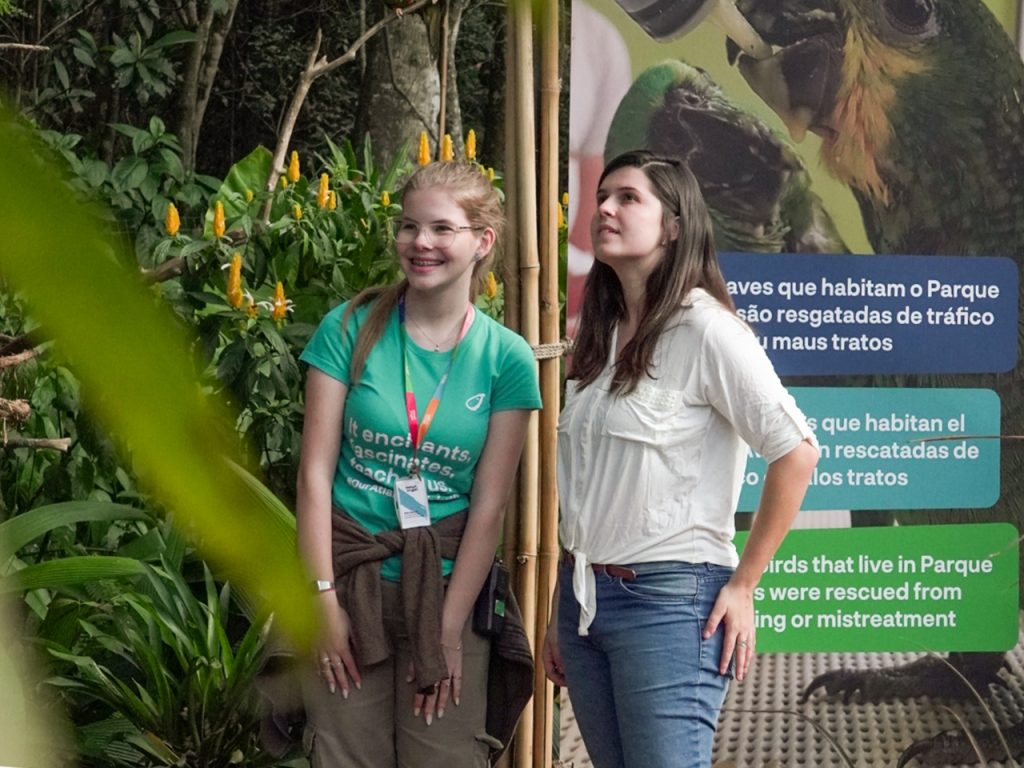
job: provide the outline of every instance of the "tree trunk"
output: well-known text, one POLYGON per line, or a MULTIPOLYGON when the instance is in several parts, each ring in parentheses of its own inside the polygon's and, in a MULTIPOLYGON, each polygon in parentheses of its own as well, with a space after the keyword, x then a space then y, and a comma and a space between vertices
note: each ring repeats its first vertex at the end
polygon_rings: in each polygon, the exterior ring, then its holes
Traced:
MULTIPOLYGON (((372 143, 375 160, 382 164, 388 163, 405 147, 414 159, 420 132, 426 130, 434 157, 442 137, 438 130, 441 94, 440 61, 444 5, 443 1, 421 13, 407 15, 396 23, 390 25, 367 46, 367 66, 364 74, 355 134, 357 141, 368 134, 372 143)), ((454 51, 461 14, 468 0, 448 0, 447 82, 445 131, 451 134, 456 147, 461 147, 462 139, 461 113, 459 108, 454 51)), ((384 13, 394 12, 383 8, 384 13)))
MULTIPOLYGON (((180 115, 177 127, 177 133, 182 149, 182 161, 186 171, 194 170, 202 124, 212 88, 217 74, 225 40, 232 26, 239 0, 227 0, 222 14, 215 12, 218 4, 210 0, 202 19, 194 18, 197 38, 191 49, 181 88, 179 102, 180 115)), ((196 13, 196 6, 191 2, 188 6, 190 16, 196 13)))
POLYGON ((456 158, 462 157, 464 136, 458 91, 455 52, 461 19, 467 0, 449 0, 448 17, 448 33, 446 77, 447 86, 446 91, 446 123, 444 131, 452 136, 456 158))

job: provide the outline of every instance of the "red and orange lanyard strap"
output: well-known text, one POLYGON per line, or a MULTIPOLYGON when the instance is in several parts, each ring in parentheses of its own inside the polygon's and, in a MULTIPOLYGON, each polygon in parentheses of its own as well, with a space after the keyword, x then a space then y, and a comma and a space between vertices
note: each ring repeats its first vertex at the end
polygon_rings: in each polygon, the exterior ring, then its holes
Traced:
POLYGON ((406 410, 409 428, 409 434, 413 448, 413 457, 410 466, 413 474, 419 474, 418 452, 433 421, 443 394, 461 342, 469 330, 473 317, 473 306, 469 305, 458 336, 447 365, 423 414, 422 421, 418 418, 416 401, 409 364, 407 344, 408 340, 408 333, 405 322, 405 300, 404 296, 399 299, 399 319, 401 332, 406 410))

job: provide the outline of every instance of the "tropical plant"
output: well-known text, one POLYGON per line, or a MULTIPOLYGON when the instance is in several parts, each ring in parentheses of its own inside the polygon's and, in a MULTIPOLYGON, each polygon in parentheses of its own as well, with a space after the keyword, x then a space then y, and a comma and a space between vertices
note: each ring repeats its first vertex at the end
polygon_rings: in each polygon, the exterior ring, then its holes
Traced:
POLYGON ((272 192, 262 191, 270 172, 271 153, 261 146, 233 166, 214 196, 207 216, 192 228, 170 227, 154 248, 151 262, 159 270, 177 262, 181 276, 160 286, 161 295, 198 331, 206 367, 204 378, 214 390, 225 395, 240 413, 236 425, 246 447, 251 445, 273 489, 287 499, 294 485, 302 414, 302 379, 296 359, 325 311, 363 289, 393 279, 396 267, 390 256, 391 218, 401 210, 389 198, 409 164, 399 159, 383 170, 375 166, 368 142, 359 157, 350 143, 337 145, 327 140, 328 153, 306 177, 295 152, 288 173, 272 192))
POLYGON ((229 637, 230 586, 218 588, 205 565, 199 597, 177 568, 164 563, 158 567, 142 565, 142 583, 134 588, 127 583, 77 621, 82 631, 69 648, 51 641, 47 648, 63 669, 47 682, 72 694, 79 706, 92 699, 98 719, 81 727, 80 754, 84 761, 102 760, 108 765, 213 767, 235 765, 269 765, 275 761, 261 752, 258 742, 258 700, 251 683, 259 667, 269 621, 254 622, 236 643, 229 637))
MULTIPOLYGON (((79 501, 39 507, 0 523, 0 594, 24 593, 28 610, 21 624, 26 637, 50 657, 49 680, 76 722, 77 753, 83 765, 187 766, 268 765, 275 761, 260 752, 257 742, 257 705, 251 688, 269 622, 252 599, 215 583, 209 569, 190 553, 181 534, 146 511, 112 503, 79 501), (106 546, 87 548, 81 544, 81 526, 107 526, 106 546)), ((236 464, 224 468, 243 483, 240 503, 264 505, 283 544, 294 546, 294 517, 261 482, 236 464)))
POLYGON ((65 159, 71 174, 71 183, 89 199, 102 203, 122 232, 134 241, 136 257, 143 266, 149 266, 153 246, 160 236, 158 229, 170 202, 188 215, 193 210, 201 210, 221 182, 217 178, 187 171, 182 160, 182 149, 176 136, 168 131, 160 117, 152 116, 144 128, 122 123, 113 124, 112 129, 127 139, 125 150, 109 163, 89 152, 79 134, 54 131, 40 131, 42 138, 65 159))

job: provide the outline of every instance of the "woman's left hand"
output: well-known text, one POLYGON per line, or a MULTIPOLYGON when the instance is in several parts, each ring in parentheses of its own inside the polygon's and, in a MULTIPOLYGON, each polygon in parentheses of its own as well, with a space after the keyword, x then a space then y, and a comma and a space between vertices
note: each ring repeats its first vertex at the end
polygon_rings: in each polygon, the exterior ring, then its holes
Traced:
POLYGON ((735 652, 735 676, 738 681, 742 681, 746 675, 755 654, 755 628, 753 598, 753 591, 729 581, 721 590, 704 629, 703 637, 708 640, 717 630, 720 623, 724 624, 724 638, 720 669, 722 675, 727 674, 729 662, 735 652))
MULTIPOLYGON (((438 718, 443 717, 447 705, 451 700, 456 706, 460 704, 462 680, 462 643, 457 646, 441 645, 449 675, 430 688, 418 690, 414 693, 413 706, 414 717, 419 717, 422 712, 427 726, 432 723, 435 712, 438 718)), ((415 678, 415 667, 410 663, 407 675, 407 682, 412 682, 415 678)))

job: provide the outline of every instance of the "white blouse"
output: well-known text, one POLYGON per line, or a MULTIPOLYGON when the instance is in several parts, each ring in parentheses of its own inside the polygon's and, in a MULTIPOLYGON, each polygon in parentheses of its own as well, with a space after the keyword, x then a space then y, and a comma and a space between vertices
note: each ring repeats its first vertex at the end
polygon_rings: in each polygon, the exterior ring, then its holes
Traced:
POLYGON ((581 607, 579 633, 584 636, 596 613, 595 583, 591 563, 622 564, 663 561, 705 562, 735 567, 739 559, 733 542, 735 513, 749 446, 770 463, 790 452, 804 439, 816 440, 802 413, 780 381, 752 330, 702 289, 693 290, 678 315, 678 321, 666 328, 656 346, 651 375, 642 379, 633 393, 619 398, 609 393, 616 342, 614 335, 608 363, 595 382, 579 392, 576 381, 568 381, 564 407, 559 418, 557 475, 561 509, 560 540, 575 559, 573 590, 581 607))

